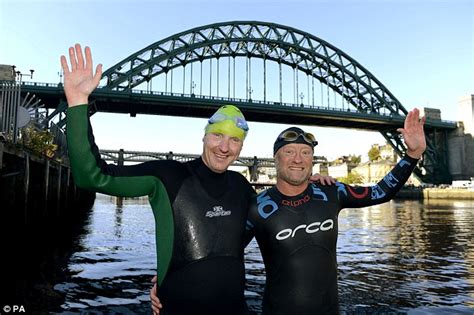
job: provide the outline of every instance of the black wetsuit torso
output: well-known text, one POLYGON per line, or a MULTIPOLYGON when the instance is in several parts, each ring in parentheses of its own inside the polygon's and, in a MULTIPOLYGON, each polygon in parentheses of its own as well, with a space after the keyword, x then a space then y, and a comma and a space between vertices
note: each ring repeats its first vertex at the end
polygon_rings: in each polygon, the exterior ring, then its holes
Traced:
POLYGON ((68 109, 68 141, 71 164, 75 182, 79 186, 107 194, 130 197, 148 195, 154 213, 156 226, 157 266, 159 284, 158 295, 163 305, 162 314, 247 314, 244 293, 245 278, 243 256, 245 223, 254 192, 245 178, 237 172, 227 171, 220 174, 212 172, 200 158, 186 163, 181 163, 174 161, 153 161, 131 166, 118 166, 106 164, 101 158, 93 137, 87 114, 87 105, 68 109))
MULTIPOLYGON (((165 314, 195 314, 200 312, 204 314, 246 314, 246 308, 244 297, 245 274, 243 260, 243 235, 247 213, 253 192, 247 181, 240 174, 229 171, 222 174, 217 174, 209 170, 200 158, 191 162, 183 164, 174 162, 175 170, 184 168, 183 177, 173 177, 172 183, 165 183, 165 187, 179 186, 172 202, 175 232, 173 254, 167 274, 159 288, 158 294, 164 306, 165 314)), ((171 167, 166 171, 176 174, 171 167)))
POLYGON ((333 314, 339 312, 337 277, 336 247, 338 230, 338 215, 341 209, 346 208, 363 207, 377 204, 390 200, 408 179, 418 160, 406 156, 377 184, 371 187, 355 187, 339 183, 330 187, 311 183, 303 193, 296 196, 288 197, 279 192, 275 187, 258 194, 256 204, 251 207, 247 224, 248 234, 254 234, 261 250, 266 270, 266 284, 263 302, 263 311, 264 315, 289 314, 305 315, 314 314, 333 314))

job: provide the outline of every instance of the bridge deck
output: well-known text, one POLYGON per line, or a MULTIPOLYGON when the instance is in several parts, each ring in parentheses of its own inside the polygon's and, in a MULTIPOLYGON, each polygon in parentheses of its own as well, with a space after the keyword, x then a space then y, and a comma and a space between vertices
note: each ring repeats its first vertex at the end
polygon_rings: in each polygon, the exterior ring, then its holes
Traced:
MULTIPOLYGON (((254 101, 234 98, 205 96, 175 93, 138 91, 134 90, 125 92, 109 90, 104 88, 98 88, 91 96, 96 110, 100 112, 108 112, 129 114, 133 116, 137 114, 146 114, 208 118, 220 106, 224 104, 233 104, 244 110, 247 120, 252 121, 291 124, 351 128, 378 131, 392 130, 402 126, 405 117, 398 115, 386 115, 362 113, 351 109, 328 108, 303 104, 294 104, 274 102, 254 101)), ((53 84, 29 83, 22 86, 23 91, 33 93, 42 99, 46 106, 53 108, 57 106, 60 100, 64 98, 64 93, 61 85, 53 84)), ((456 122, 440 120, 427 120, 426 129, 443 129, 452 130, 456 128, 456 122)))

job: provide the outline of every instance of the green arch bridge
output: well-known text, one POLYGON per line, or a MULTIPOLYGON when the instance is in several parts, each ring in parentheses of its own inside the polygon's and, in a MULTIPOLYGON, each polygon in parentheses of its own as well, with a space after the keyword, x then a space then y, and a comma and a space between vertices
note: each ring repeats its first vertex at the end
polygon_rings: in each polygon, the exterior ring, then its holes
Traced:
MULTIPOLYGON (((158 41, 125 58, 105 71, 100 86, 92 95, 91 111, 137 114, 150 114, 195 117, 209 117, 221 104, 233 104, 242 109, 248 120, 266 122, 364 129, 380 132, 400 156, 405 152, 406 148, 396 129, 402 126, 407 110, 388 89, 369 71, 346 53, 322 39, 303 31, 279 24, 254 21, 234 21, 207 25, 187 30, 158 41)), ((429 183, 450 183, 447 146, 448 133, 456 129, 456 122, 428 119, 425 128, 428 148, 415 172, 422 181, 429 183)), ((59 117, 59 126, 64 126, 64 112, 66 108, 62 84, 23 83, 21 91, 37 94, 48 108, 55 108, 47 117, 59 117)))

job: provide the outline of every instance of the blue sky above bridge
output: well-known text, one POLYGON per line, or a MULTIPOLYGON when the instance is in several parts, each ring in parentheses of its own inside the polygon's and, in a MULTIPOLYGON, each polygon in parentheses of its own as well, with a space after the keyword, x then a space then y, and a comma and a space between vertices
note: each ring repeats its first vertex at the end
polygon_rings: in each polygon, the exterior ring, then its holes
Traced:
MULTIPOLYGON (((254 20, 277 23, 296 28, 321 38, 344 51, 375 75, 401 102, 408 109, 415 107, 433 107, 441 109, 443 119, 456 120, 457 99, 474 92, 474 6, 470 0, 430 1, 425 0, 359 1, 177 1, 108 1, 0 0, 0 64, 15 64, 24 74, 35 68, 34 82, 60 82, 59 55, 67 53, 67 48, 77 41, 92 48, 95 62, 102 62, 105 69, 143 48, 166 37, 201 25, 234 20, 254 20)), ((201 149, 201 132, 206 120, 200 119, 138 116, 132 119, 126 115, 98 114, 92 120, 98 144, 100 148, 198 153, 201 149)), ((302 127, 315 133, 320 143, 315 154, 333 157, 345 154, 365 154, 373 143, 383 143, 383 137, 377 133, 315 127, 302 127)), ((271 156, 273 139, 286 126, 274 124, 250 123, 251 130, 241 155, 271 156)))

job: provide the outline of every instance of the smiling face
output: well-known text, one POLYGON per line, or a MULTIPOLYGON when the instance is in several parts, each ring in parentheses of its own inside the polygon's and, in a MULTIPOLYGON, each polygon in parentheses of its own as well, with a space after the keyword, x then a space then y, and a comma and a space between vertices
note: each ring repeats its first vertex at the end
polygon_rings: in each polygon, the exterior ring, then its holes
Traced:
POLYGON ((286 144, 277 151, 275 157, 275 165, 277 173, 277 180, 282 184, 288 184, 292 186, 306 186, 309 178, 311 176, 312 172, 313 149, 309 145, 297 143, 292 143, 290 144, 286 144))
POLYGON ((205 135, 203 139, 203 151, 202 158, 205 165, 214 172, 218 173, 222 173, 227 170, 231 163, 237 159, 241 151, 243 145, 243 141, 237 137, 228 135, 221 133, 214 133, 210 132, 205 135))

